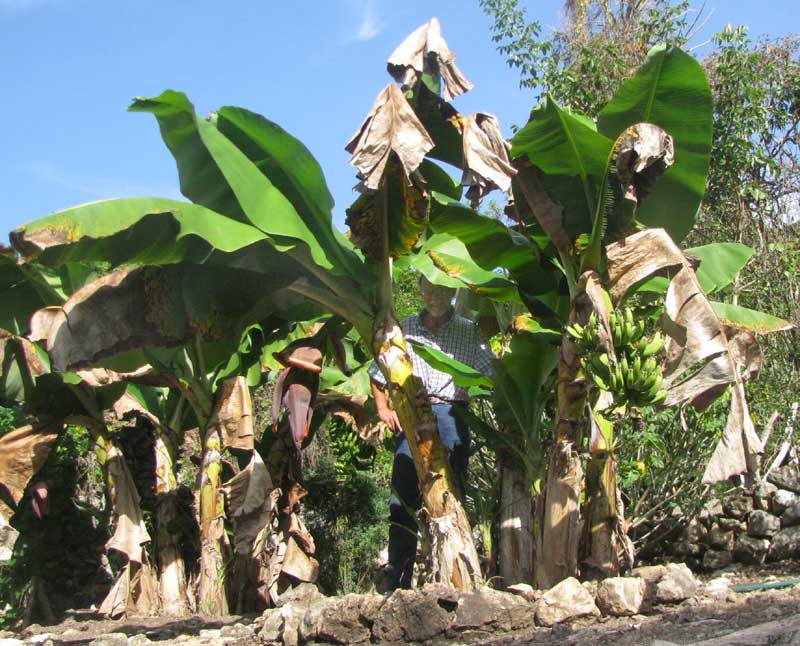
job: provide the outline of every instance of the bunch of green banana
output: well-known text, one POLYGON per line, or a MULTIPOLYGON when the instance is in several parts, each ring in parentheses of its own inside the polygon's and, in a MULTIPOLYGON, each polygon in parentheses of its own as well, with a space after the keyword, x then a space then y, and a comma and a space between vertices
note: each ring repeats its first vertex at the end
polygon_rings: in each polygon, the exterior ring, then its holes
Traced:
POLYGON ((637 320, 634 319, 633 313, 630 308, 626 308, 624 314, 616 312, 612 312, 609 317, 609 323, 615 348, 615 350, 638 343, 642 339, 645 328, 645 320, 641 318, 637 320))
POLYGON ((585 351, 581 359, 582 366, 586 374, 598 388, 612 393, 617 406, 630 405, 640 407, 659 404, 664 401, 668 392, 661 389, 663 381, 663 374, 656 357, 663 349, 665 342, 664 336, 658 330, 651 338, 644 335, 645 323, 643 319, 635 320, 631 309, 627 307, 624 313, 612 312, 609 319, 617 362, 596 346, 597 326, 593 325, 593 333, 588 332, 588 327, 581 329, 568 331, 574 338, 579 331, 580 339, 576 338, 576 342, 585 349, 585 339, 595 338, 595 344, 585 351))
POLYGON ((566 327, 567 333, 572 337, 574 341, 580 348, 586 352, 590 352, 596 348, 599 339, 598 332, 598 318, 596 313, 592 312, 587 322, 586 326, 576 323, 566 327))

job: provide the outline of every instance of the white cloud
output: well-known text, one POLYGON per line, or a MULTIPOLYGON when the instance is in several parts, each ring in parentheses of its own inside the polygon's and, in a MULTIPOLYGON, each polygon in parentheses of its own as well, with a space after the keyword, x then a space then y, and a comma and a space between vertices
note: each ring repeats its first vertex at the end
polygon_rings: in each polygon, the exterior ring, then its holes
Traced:
POLYGON ((384 24, 380 20, 377 14, 374 1, 372 0, 367 0, 361 4, 358 8, 361 15, 359 25, 355 36, 355 40, 366 41, 373 39, 383 30, 384 24))
POLYGON ((23 171, 43 181, 62 188, 85 196, 94 200, 121 197, 162 197, 174 199, 183 199, 175 185, 161 184, 151 184, 125 180, 104 176, 93 177, 76 175, 64 171, 47 162, 37 161, 24 164, 20 167, 23 171))

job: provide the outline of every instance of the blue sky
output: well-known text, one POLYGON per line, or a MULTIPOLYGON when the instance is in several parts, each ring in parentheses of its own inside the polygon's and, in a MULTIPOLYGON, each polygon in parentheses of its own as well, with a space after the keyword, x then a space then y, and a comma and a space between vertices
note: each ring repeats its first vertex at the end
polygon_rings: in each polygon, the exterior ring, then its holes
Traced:
MULTIPOLYGON (((459 67, 477 87, 454 102, 462 113, 482 111, 496 114, 507 135, 511 124, 524 122, 534 100, 531 90, 519 90, 517 72, 508 69, 490 41, 489 20, 479 9, 477 0, 308 0, 296 2, 262 0, 217 2, 201 0, 0 0, 0 97, 4 126, 0 140, 0 227, 3 241, 11 228, 58 210, 96 199, 148 195, 180 198, 174 162, 162 142, 153 116, 125 112, 132 96, 153 96, 168 88, 185 91, 202 115, 225 105, 238 105, 262 113, 302 140, 321 163, 336 202, 335 221, 342 227, 345 207, 353 200, 354 171, 343 148, 390 77, 385 72, 385 59, 407 34, 436 14, 451 49, 457 54, 459 67)), ((782 35, 797 27, 795 3, 788 0, 706 0, 710 18, 695 46, 728 23, 749 25, 752 35, 782 35)), ((551 0, 525 1, 529 15, 547 26, 559 26, 562 2, 551 0)))

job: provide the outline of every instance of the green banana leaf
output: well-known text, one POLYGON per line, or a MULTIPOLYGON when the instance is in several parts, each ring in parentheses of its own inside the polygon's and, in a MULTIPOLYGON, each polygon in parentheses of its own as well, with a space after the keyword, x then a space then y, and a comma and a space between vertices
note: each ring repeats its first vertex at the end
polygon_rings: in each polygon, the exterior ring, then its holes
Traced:
POLYGON ((12 242, 20 252, 45 264, 52 265, 75 261, 107 261, 113 266, 140 264, 169 264, 182 261, 199 262, 206 260, 213 251, 233 252, 267 238, 264 234, 250 224, 239 222, 202 206, 163 198, 131 198, 100 201, 72 207, 22 226, 12 232, 12 242))
POLYGON ((434 283, 454 287, 467 287, 476 293, 498 301, 506 301, 521 302, 516 286, 501 274, 481 268, 471 257, 464 244, 456 238, 444 233, 438 233, 431 236, 423 245, 410 264, 434 283))
POLYGON ((673 46, 661 45, 653 48, 635 75, 623 83, 607 106, 599 114, 597 130, 607 137, 614 139, 630 126, 640 122, 655 123, 674 138, 675 163, 659 180, 637 209, 637 219, 649 227, 664 227, 676 241, 682 240, 691 228, 704 193, 712 143, 713 107, 710 86, 700 63, 689 54, 673 46))
POLYGON ((742 270, 754 253, 753 249, 739 243, 713 243, 708 245, 686 249, 685 254, 699 258, 701 262, 697 270, 696 275, 701 286, 708 295, 719 291, 731 284, 738 274, 742 270))
POLYGON ((729 325, 739 328, 744 328, 756 333, 763 334, 788 330, 794 327, 790 322, 768 314, 737 305, 711 301, 710 303, 715 313, 723 325, 729 325))
POLYGON ((533 110, 528 124, 516 133, 512 141, 511 155, 513 159, 525 156, 542 174, 540 181, 550 196, 564 208, 563 227, 571 238, 591 231, 599 187, 605 172, 613 140, 596 131, 585 117, 573 114, 559 107, 549 95, 542 105, 533 110))
MULTIPOLYGON (((738 274, 742 270, 754 253, 753 249, 739 243, 724 243, 711 243, 707 245, 686 249, 685 253, 701 260, 700 264, 696 271, 696 276, 703 290, 709 295, 720 291, 732 283, 738 274)), ((640 283, 631 292, 642 292, 665 293, 669 286, 670 279, 664 276, 654 276, 640 283)))
MULTIPOLYGON (((291 254, 302 264, 312 263, 334 274, 356 276, 361 264, 356 255, 344 247, 334 234, 317 239, 316 232, 322 231, 324 224, 311 213, 299 214, 294 205, 264 173, 275 167, 258 166, 215 126, 218 117, 209 121, 198 118, 185 94, 167 91, 158 97, 135 100, 129 110, 152 112, 158 121, 163 138, 177 161, 182 193, 193 201, 236 220, 248 222, 266 234, 276 249, 291 254)), ((238 128, 236 136, 255 146, 260 145, 264 154, 268 153, 264 144, 271 137, 286 140, 284 131, 277 132, 252 118, 248 123, 251 133, 238 128), (262 142, 253 142, 252 131, 257 132, 262 142)), ((231 117, 242 117, 229 109, 225 124, 230 129, 236 127, 231 117)), ((320 193, 320 187, 300 185, 299 189, 320 193)), ((278 181, 286 182, 284 165, 278 181)), ((289 194, 296 197, 297 189, 289 194)))
POLYGON ((489 389, 493 388, 493 381, 490 377, 459 361, 452 358, 440 351, 418 342, 410 340, 416 354, 433 368, 451 375, 455 384, 460 387, 466 388, 476 386, 489 389))
POLYGON ((543 260, 540 246, 526 236, 507 226, 497 219, 479 214, 467 206, 439 193, 432 193, 430 228, 437 233, 445 233, 459 239, 466 247, 473 260, 482 268, 490 271, 500 268, 508 270, 512 281, 527 292, 533 294, 549 292, 557 288, 560 276, 555 267, 543 260))

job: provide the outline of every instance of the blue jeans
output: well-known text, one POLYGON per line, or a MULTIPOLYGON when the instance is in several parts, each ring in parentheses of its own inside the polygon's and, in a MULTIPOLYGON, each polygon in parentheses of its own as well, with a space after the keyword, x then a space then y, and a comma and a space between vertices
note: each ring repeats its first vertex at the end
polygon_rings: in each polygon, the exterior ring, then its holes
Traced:
MULTIPOLYGON (((406 438, 401 434, 395 451, 392 473, 392 486, 393 492, 390 500, 388 562, 388 577, 389 589, 393 590, 399 587, 410 588, 417 547, 417 523, 412 513, 419 509, 422 503, 417 474, 406 438)), ((453 409, 461 404, 433 404, 432 408, 437 419, 438 429, 442 442, 448 451, 450 466, 462 497, 464 490, 464 480, 467 468, 470 444, 470 430, 453 409)))

